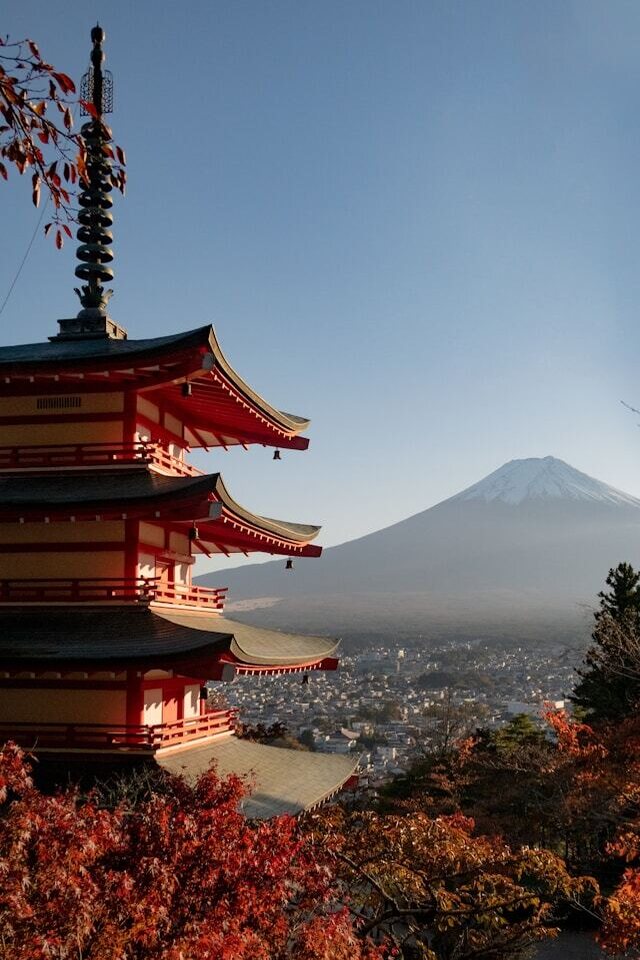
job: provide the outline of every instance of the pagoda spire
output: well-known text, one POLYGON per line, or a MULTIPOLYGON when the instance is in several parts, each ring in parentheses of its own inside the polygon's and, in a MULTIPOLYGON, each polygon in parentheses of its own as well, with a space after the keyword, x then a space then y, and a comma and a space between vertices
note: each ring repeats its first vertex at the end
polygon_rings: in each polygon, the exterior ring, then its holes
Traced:
POLYGON ((113 292, 103 285, 113 280, 112 223, 112 163, 104 148, 112 141, 112 132, 102 118, 113 110, 113 85, 111 72, 103 69, 105 56, 102 46, 105 39, 105 32, 98 23, 91 31, 91 66, 82 79, 81 95, 84 102, 92 105, 93 111, 83 108, 83 112, 92 116, 81 128, 81 134, 86 146, 87 181, 79 196, 79 226, 76 236, 80 242, 76 254, 79 263, 75 269, 75 275, 84 282, 81 289, 75 288, 82 307, 76 318, 59 320, 60 332, 54 339, 67 339, 105 337, 116 339, 127 339, 126 331, 108 316, 107 306, 113 292))

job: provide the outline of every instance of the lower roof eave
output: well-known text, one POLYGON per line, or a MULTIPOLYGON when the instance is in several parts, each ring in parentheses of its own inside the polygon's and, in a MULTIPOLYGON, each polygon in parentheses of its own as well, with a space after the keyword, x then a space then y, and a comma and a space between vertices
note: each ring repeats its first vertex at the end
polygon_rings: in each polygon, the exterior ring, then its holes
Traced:
POLYGON ((246 780, 250 788, 249 794, 242 802, 242 812, 250 819, 267 819, 281 815, 297 815, 321 805, 341 790, 354 777, 360 758, 294 750, 250 742, 234 735, 213 743, 164 758, 160 757, 157 762, 171 773, 193 780, 213 767, 221 777, 235 774, 246 780))
POLYGON ((326 657, 320 660, 292 663, 282 663, 276 662, 269 664, 264 663, 260 664, 241 661, 230 654, 224 654, 219 658, 217 675, 210 679, 222 679, 231 678, 236 675, 240 676, 245 675, 251 676, 262 675, 276 675, 300 673, 304 674, 313 671, 336 671, 340 662, 337 657, 326 657))

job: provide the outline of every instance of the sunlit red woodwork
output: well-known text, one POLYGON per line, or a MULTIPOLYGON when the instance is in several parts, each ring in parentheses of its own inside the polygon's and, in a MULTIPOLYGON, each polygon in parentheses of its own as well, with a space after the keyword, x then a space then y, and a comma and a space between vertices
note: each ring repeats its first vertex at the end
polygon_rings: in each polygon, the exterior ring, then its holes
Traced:
MULTIPOLYGON (((196 556, 256 552, 288 557, 318 557, 317 526, 268 518, 241 507, 231 496, 218 471, 207 475, 188 462, 190 449, 259 445, 305 450, 308 419, 279 411, 248 385, 229 364, 210 325, 164 337, 129 341, 125 329, 107 315, 108 292, 102 285, 113 277, 110 235, 101 228, 111 219, 104 146, 107 127, 86 123, 90 188, 81 198, 77 277, 86 282, 78 292, 83 308, 76 317, 59 321, 60 331, 47 342, 0 348, 0 740, 8 736, 37 751, 72 755, 111 752, 158 754, 184 750, 233 735, 232 715, 206 711, 207 682, 247 675, 335 670, 336 641, 261 630, 222 617, 226 587, 205 588, 193 583, 192 572, 196 556)), ((327 796, 351 773, 332 772, 327 796)), ((95 54, 104 32, 96 27, 91 35, 95 54)))

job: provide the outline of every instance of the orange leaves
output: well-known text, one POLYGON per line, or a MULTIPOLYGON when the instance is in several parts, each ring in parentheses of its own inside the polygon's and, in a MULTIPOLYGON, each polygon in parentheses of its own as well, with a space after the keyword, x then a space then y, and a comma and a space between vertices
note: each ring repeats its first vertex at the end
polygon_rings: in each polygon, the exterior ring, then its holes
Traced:
POLYGON ((561 858, 546 850, 512 848, 500 838, 475 835, 472 821, 461 815, 431 818, 417 805, 402 815, 385 815, 370 811, 348 814, 343 811, 322 812, 309 820, 309 826, 334 856, 344 883, 358 893, 358 909, 364 929, 385 936, 398 924, 412 932, 417 942, 429 945, 433 957, 483 955, 512 955, 524 944, 553 934, 553 903, 559 898, 592 897, 596 887, 591 881, 571 878, 561 858))
POLYGON ((246 787, 236 776, 221 780, 211 771, 194 784, 159 773, 130 782, 117 796, 96 794, 82 796, 70 787, 51 797, 31 788, 20 750, 8 746, 0 755, 0 894, 0 957, 21 960, 135 958, 147 960, 183 960, 195 956, 216 960, 382 960, 382 952, 358 934, 345 908, 336 903, 342 892, 334 885, 324 850, 303 835, 294 819, 283 817, 254 826, 237 811, 246 787))
POLYGON ((598 942, 611 954, 626 955, 633 950, 637 950, 640 943, 640 869, 629 869, 624 872, 623 877, 613 896, 607 898, 603 905, 603 923, 598 935, 598 942))
POLYGON ((63 94, 73 94, 77 91, 74 83, 69 76, 61 72, 51 71, 51 75, 55 79, 63 94))
POLYGON ((98 119, 98 113, 95 106, 92 102, 81 99, 79 102, 83 109, 94 119, 98 119))
MULTIPOLYGON (((97 120, 95 106, 75 99, 76 89, 74 82, 67 74, 55 69, 43 59, 36 44, 29 39, 15 43, 3 42, 3 65, 0 69, 0 115, 4 122, 0 127, 0 178, 7 180, 10 165, 21 174, 33 171, 31 197, 34 206, 40 205, 43 194, 50 199, 54 209, 53 220, 57 228, 52 235, 57 248, 61 248, 70 223, 75 222, 74 195, 80 184, 87 185, 86 148, 81 135, 73 132, 73 114, 79 102, 97 120)), ((117 161, 112 177, 114 187, 124 192, 126 180, 124 151, 119 147, 109 148, 109 155, 117 161)), ((105 139, 111 139, 109 129, 103 125, 105 139)))

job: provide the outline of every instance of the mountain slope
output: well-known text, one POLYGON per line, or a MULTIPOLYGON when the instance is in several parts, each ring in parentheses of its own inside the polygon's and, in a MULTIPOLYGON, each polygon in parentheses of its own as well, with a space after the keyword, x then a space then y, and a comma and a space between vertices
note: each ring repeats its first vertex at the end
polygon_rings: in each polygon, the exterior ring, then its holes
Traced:
MULTIPOLYGON (((283 561, 241 568, 224 575, 232 600, 261 597, 281 598, 281 602, 255 618, 278 624, 302 620, 314 608, 313 628, 340 629, 345 617, 352 622, 357 608, 364 617, 363 630, 394 608, 393 622, 400 624, 403 616, 419 621, 422 614, 441 623, 469 620, 474 610, 489 623, 494 615, 502 622, 538 614, 583 613, 580 604, 592 604, 609 568, 624 559, 640 566, 640 501, 582 473, 553 457, 512 461, 456 496, 390 527, 327 550, 319 560, 296 561, 294 574, 285 574, 283 561)), ((218 583, 220 573, 199 578, 199 583, 218 583)))

